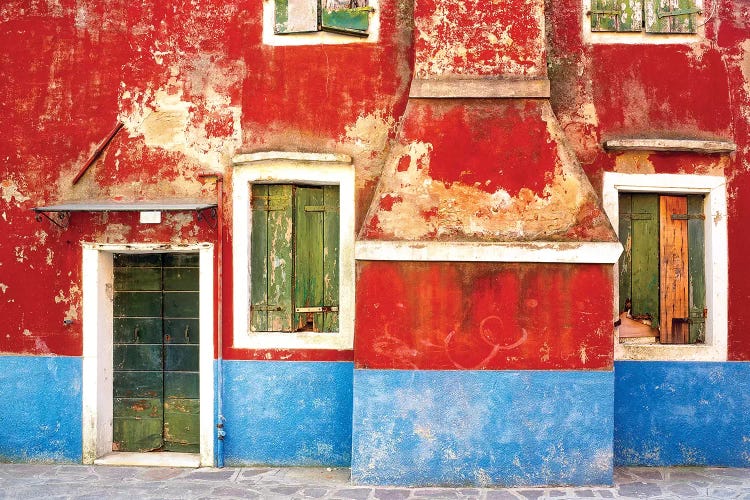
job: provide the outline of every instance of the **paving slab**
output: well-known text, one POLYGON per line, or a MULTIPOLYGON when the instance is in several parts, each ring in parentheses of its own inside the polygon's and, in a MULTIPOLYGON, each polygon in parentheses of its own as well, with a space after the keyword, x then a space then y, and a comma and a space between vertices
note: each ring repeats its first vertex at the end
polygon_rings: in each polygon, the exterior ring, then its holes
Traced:
POLYGON ((416 488, 359 486, 350 484, 350 470, 345 468, 317 468, 229 467, 220 469, 159 467, 10 464, 0 464, 0 499, 84 500, 88 499, 159 500, 239 499, 256 498, 260 499, 387 500, 449 499, 508 500, 539 499, 621 498, 670 499, 714 499, 737 498, 750 500, 750 469, 705 468, 699 467, 669 468, 616 468, 613 487, 487 488, 416 488))

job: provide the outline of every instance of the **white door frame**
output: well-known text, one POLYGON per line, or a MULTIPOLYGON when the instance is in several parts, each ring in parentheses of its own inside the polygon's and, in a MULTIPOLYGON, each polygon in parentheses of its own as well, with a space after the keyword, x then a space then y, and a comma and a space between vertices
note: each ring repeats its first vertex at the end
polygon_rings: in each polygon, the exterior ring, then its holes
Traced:
POLYGON ((158 253, 199 252, 199 317, 200 329, 199 352, 200 442, 200 466, 214 466, 214 305, 213 301, 214 265, 214 245, 209 243, 182 245, 147 243, 109 244, 83 243, 82 274, 83 320, 82 396, 82 455, 84 464, 93 464, 95 459, 112 452, 113 390, 113 253, 158 253))

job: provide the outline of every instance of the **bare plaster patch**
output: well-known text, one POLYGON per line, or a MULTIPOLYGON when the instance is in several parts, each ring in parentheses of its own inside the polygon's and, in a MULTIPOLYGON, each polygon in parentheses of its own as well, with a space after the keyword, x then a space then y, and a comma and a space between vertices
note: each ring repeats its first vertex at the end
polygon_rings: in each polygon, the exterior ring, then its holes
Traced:
POLYGON ((63 303, 68 305, 69 309, 66 311, 64 319, 67 320, 75 320, 79 319, 78 308, 82 297, 81 290, 76 283, 71 283, 70 287, 66 294, 65 290, 59 290, 57 295, 54 297, 55 303, 63 303))
POLYGON ((8 288, 8 286, 6 284, 2 283, 0 283, 0 292, 1 290, 3 294, 5 294, 8 288))
POLYGON ((0 196, 6 203, 10 203, 15 200, 17 206, 26 201, 30 200, 30 197, 26 196, 20 191, 17 183, 11 178, 7 178, 0 181, 0 196))
POLYGON ((655 173, 655 167, 649 158, 651 154, 648 152, 627 152, 616 156, 615 161, 614 171, 620 173, 633 173, 646 174, 655 173))

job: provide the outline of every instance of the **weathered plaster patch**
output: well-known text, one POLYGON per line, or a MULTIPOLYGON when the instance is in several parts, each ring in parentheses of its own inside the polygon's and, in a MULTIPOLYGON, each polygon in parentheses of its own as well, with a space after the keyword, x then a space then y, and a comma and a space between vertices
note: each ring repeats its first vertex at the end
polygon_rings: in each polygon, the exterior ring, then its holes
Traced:
POLYGON ((8 286, 6 284, 2 283, 0 283, 0 291, 2 291, 2 293, 6 293, 8 286))
POLYGON ((25 196, 19 189, 18 184, 11 178, 7 178, 0 181, 0 197, 7 203, 11 203, 12 200, 15 200, 17 206, 26 201, 30 200, 30 196, 25 196))
POLYGON ((655 167, 649 158, 651 153, 647 152, 627 152, 616 156, 615 161, 614 171, 620 173, 633 173, 646 174, 655 173, 655 167))
POLYGON ((72 283, 67 293, 63 290, 59 290, 57 295, 54 298, 55 303, 63 303, 69 305, 69 309, 65 313, 64 320, 76 320, 79 318, 78 309, 81 299, 81 291, 77 284, 72 283))
POLYGON ((373 161, 366 161, 358 168, 358 179, 360 183, 375 179, 380 173, 382 166, 382 157, 387 145, 390 133, 396 123, 393 117, 384 118, 384 114, 381 110, 374 113, 359 116, 354 124, 346 126, 345 135, 342 141, 351 145, 355 150, 351 152, 352 156, 366 159, 369 155, 373 161))
POLYGON ((128 241, 126 235, 131 231, 131 227, 127 225, 123 224, 118 224, 114 223, 112 224, 108 224, 103 234, 104 241, 108 243, 124 243, 128 241))

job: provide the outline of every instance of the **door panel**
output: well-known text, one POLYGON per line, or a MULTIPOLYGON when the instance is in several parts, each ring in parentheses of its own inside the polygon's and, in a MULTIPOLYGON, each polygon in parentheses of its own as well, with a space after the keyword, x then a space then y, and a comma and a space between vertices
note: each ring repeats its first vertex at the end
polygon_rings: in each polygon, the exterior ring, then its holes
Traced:
POLYGON ((113 450, 138 452, 156 450, 191 452, 199 452, 199 383, 198 254, 118 255, 114 256, 114 278, 113 413, 113 450))

